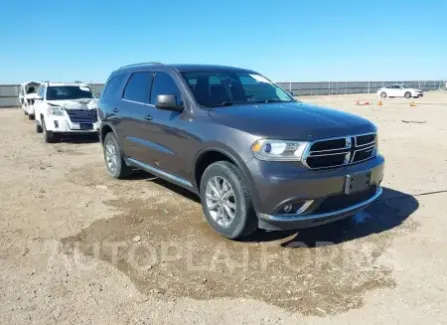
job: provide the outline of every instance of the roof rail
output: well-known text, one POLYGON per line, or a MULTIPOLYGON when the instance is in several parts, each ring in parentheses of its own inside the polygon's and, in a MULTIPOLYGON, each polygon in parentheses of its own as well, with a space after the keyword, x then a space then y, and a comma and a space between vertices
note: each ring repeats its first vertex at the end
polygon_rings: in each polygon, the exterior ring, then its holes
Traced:
POLYGON ((163 65, 163 63, 157 62, 143 62, 141 63, 136 63, 123 66, 119 68, 119 70, 127 68, 140 66, 147 65, 163 65))

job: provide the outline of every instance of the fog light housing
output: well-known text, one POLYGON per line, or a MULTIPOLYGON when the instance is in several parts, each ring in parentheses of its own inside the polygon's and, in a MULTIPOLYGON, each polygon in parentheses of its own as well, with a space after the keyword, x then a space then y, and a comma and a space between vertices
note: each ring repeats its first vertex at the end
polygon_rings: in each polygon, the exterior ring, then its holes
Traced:
POLYGON ((54 122, 54 126, 55 128, 59 128, 59 124, 58 121, 55 120, 54 122))
POLYGON ((305 201, 291 202, 283 204, 279 209, 275 210, 279 212, 276 213, 283 214, 301 214, 305 213, 314 202, 314 200, 307 200, 305 201))

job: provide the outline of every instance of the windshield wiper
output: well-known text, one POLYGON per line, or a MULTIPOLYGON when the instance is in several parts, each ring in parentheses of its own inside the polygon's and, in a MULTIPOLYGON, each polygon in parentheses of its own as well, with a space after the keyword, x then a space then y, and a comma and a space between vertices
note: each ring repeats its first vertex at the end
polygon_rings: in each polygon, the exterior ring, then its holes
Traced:
POLYGON ((287 103, 292 102, 291 100, 287 100, 273 99, 265 99, 267 100, 262 100, 251 102, 254 103, 287 103))
POLYGON ((272 103, 287 102, 291 102, 290 100, 286 100, 274 99, 268 99, 264 101, 266 102, 264 103, 272 103))
POLYGON ((224 101, 219 104, 215 106, 232 106, 233 104, 232 102, 228 101, 224 101))
POLYGON ((215 107, 232 106, 233 104, 233 102, 229 101, 224 101, 218 104, 214 104, 204 105, 202 106, 209 107, 215 107))

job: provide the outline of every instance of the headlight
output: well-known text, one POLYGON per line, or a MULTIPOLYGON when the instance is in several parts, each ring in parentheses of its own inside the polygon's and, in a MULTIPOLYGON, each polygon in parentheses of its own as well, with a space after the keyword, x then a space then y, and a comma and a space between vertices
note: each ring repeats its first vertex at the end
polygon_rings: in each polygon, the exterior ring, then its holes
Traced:
POLYGON ((63 109, 61 107, 57 106, 50 106, 48 109, 49 116, 50 115, 62 116, 63 114, 63 109))
POLYGON ((300 161, 305 150, 309 142, 267 139, 262 139, 257 141, 251 146, 251 150, 256 158, 263 160, 282 161, 300 161))

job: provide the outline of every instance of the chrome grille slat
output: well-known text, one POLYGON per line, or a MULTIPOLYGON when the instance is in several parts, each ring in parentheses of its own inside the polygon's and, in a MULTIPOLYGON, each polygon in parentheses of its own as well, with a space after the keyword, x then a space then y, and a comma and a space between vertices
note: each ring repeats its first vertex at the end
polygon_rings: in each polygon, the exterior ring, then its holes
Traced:
POLYGON ((313 141, 304 154, 303 161, 304 165, 308 168, 314 170, 335 168, 358 163, 365 161, 374 157, 376 152, 375 148, 377 144, 377 137, 376 133, 369 133, 367 134, 361 134, 336 138, 324 139, 313 141), (312 150, 312 148, 325 148, 333 146, 334 144, 340 146, 322 150, 312 150), (340 162, 341 158, 336 158, 333 156, 345 156, 343 163, 340 162), (344 142, 344 146, 339 145, 344 142))
POLYGON ((343 155, 345 155, 350 152, 349 151, 346 151, 342 152, 335 153, 319 154, 315 155, 313 154, 308 156, 307 158, 319 157, 326 156, 343 155))
POLYGON ((374 141, 364 144, 359 145, 357 144, 356 143, 356 147, 364 147, 368 146, 375 145, 376 141, 374 139, 374 141))
POLYGON ((71 121, 77 123, 93 123, 97 122, 97 112, 98 111, 94 110, 70 109, 72 110, 66 110, 67 113, 71 121))

